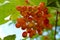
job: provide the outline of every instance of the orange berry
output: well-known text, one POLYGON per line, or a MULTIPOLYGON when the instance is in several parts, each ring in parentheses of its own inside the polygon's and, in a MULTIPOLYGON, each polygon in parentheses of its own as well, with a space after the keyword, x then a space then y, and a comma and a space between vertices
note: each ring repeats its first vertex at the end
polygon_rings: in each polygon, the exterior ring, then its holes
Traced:
POLYGON ((46 7, 45 6, 45 3, 43 2, 42 2, 38 5, 42 8, 46 7))
POLYGON ((28 24, 29 27, 33 27, 35 24, 31 22, 28 24))
POLYGON ((21 6, 17 6, 16 9, 19 11, 21 11, 21 6))
POLYGON ((25 22, 26 21, 22 18, 18 18, 17 21, 19 23, 24 24, 25 22))
POLYGON ((49 29, 52 29, 52 25, 50 24, 49 23, 47 28, 49 29))
MULTIPOLYGON (((48 14, 48 9, 49 8, 45 7, 45 3, 43 2, 42 2, 38 5, 40 6, 19 6, 18 5, 17 10, 21 12, 20 13, 23 17, 22 18, 18 18, 17 21, 17 23, 20 23, 15 25, 17 26, 15 27, 19 28, 21 25, 21 29, 24 30, 26 29, 27 32, 23 32, 22 36, 25 37, 27 36, 27 33, 29 33, 29 37, 31 38, 36 34, 36 30, 40 36, 41 34, 42 36, 43 29, 52 29, 51 23, 50 25, 49 23, 49 19, 48 18, 52 15, 48 14), (36 24, 35 25, 35 23, 36 23, 36 24)), ((29 3, 29 1, 27 0, 24 1, 27 3, 29 3)))
POLYGON ((29 37, 32 38, 33 37, 33 33, 29 33, 29 37))
POLYGON ((29 0, 25 0, 26 3, 29 4, 29 0))
POLYGON ((21 24, 17 23, 16 26, 16 28, 20 28, 21 24))
POLYGON ((25 30, 27 27, 26 23, 25 25, 24 23, 21 28, 23 29, 21 30, 25 30))
POLYGON ((36 34, 36 30, 32 30, 33 35, 35 35, 36 34))
POLYGON ((31 38, 36 34, 36 30, 31 30, 30 34, 29 32, 29 37, 31 38))
POLYGON ((42 11, 42 9, 43 11, 45 7, 45 3, 43 2, 41 2, 38 7, 38 10, 42 11))
POLYGON ((30 11, 28 12, 32 11, 32 7, 30 6, 28 6, 27 9, 27 11, 30 11))

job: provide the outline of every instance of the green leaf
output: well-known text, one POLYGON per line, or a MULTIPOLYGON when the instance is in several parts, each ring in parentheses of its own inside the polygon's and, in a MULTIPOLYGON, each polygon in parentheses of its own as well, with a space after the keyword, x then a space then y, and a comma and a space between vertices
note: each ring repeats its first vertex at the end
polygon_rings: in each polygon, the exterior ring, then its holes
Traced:
POLYGON ((7 20, 5 20, 1 18, 0 21, 0 25, 5 23, 9 21, 7 20))
POLYGON ((47 6, 53 7, 57 7, 56 1, 58 0, 47 0, 47 6))
POLYGON ((32 37, 33 38, 38 38, 40 36, 37 34, 32 37))
POLYGON ((10 19, 12 20, 16 20, 20 15, 19 13, 15 13, 11 15, 10 19))
POLYGON ((59 5, 60 4, 60 0, 58 0, 59 5))
MULTIPOLYGON (((0 6, 0 24, 6 23, 7 21, 3 19, 6 17, 12 14, 13 14, 17 13, 16 8, 16 3, 14 4, 10 2, 10 3, 0 6)), ((13 2, 14 2, 14 1, 13 0, 13 2)))
POLYGON ((6 0, 0 0, 0 3, 2 3, 6 0))
POLYGON ((56 40, 60 40, 60 38, 58 39, 56 40))
POLYGON ((2 40, 1 37, 0 40, 2 40))
POLYGON ((54 40, 55 30, 51 30, 51 31, 48 35, 50 39, 50 40, 54 40))
POLYGON ((40 39, 43 40, 44 40, 44 36, 40 36, 40 39))
POLYGON ((51 15, 50 19, 49 17, 50 24, 55 25, 56 15, 56 8, 54 7, 48 7, 48 11, 51 15))
POLYGON ((59 16, 58 22, 58 26, 60 26, 60 18, 59 16))
POLYGON ((16 36, 17 35, 11 35, 4 37, 4 39, 2 40, 15 40, 16 36))
POLYGON ((34 5, 39 5, 40 2, 45 2, 43 3, 47 4, 47 0, 30 0, 30 3, 34 5))

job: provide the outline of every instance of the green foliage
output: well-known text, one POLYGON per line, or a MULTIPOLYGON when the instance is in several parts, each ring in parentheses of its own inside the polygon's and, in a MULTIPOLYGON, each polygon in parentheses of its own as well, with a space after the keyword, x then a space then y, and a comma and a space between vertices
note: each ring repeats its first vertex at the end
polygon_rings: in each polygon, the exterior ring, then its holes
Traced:
POLYGON ((0 0, 0 3, 2 3, 6 0, 0 0))
POLYGON ((55 32, 56 31, 52 30, 51 31, 48 35, 51 40, 54 40, 54 36, 55 32))
POLYGON ((58 39, 56 40, 60 40, 60 38, 58 39))
POLYGON ((58 22, 58 26, 60 26, 60 18, 59 16, 58 22))
POLYGON ((4 37, 4 39, 2 40, 15 40, 16 36, 17 35, 11 35, 4 37))
POLYGON ((2 40, 1 37, 0 40, 2 40))

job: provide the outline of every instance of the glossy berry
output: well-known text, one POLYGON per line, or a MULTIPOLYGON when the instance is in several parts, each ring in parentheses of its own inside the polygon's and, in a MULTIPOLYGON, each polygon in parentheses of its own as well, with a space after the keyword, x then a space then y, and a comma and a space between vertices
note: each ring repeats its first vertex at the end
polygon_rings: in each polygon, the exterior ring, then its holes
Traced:
POLYGON ((33 33, 31 33, 33 32, 29 33, 29 37, 32 38, 33 37, 33 33))
POLYGON ((19 23, 24 24, 25 22, 26 21, 22 18, 18 18, 17 21, 19 23))
POLYGON ((21 10, 21 6, 17 6, 16 8, 19 12, 21 10))
POLYGON ((27 28, 26 24, 23 24, 21 28, 23 30, 25 30, 27 28))
POLYGON ((20 28, 21 25, 18 23, 16 24, 16 28, 20 28))
POLYGON ((28 31, 26 32, 31 33, 32 29, 31 31, 31 28, 26 30, 28 31))
POLYGON ((43 2, 42 2, 38 5, 42 8, 46 7, 45 6, 45 3, 43 2))
POLYGON ((23 37, 27 37, 27 32, 23 32, 22 35, 23 37))
POLYGON ((47 19, 45 19, 44 22, 45 25, 49 24, 49 20, 47 19))

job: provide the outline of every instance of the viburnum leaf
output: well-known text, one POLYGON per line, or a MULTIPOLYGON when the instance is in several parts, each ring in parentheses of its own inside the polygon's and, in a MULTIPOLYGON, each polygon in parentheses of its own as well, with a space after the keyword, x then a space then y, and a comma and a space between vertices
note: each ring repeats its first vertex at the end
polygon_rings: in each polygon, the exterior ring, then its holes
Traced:
POLYGON ((39 5, 40 2, 45 2, 43 3, 47 4, 47 0, 30 0, 31 3, 35 5, 39 5))
POLYGON ((17 35, 9 35, 3 38, 5 39, 2 40, 15 40, 16 36, 17 35))
MULTIPOLYGON (((19 0, 18 1, 15 0, 15 1, 13 0, 13 1, 11 0, 9 1, 9 3, 7 3, 1 6, 0 6, 0 24, 6 23, 8 21, 4 20, 5 17, 9 16, 9 15, 12 15, 13 18, 13 15, 15 15, 15 18, 14 18, 15 20, 17 19, 15 19, 17 17, 18 14, 20 14, 17 12, 16 7, 17 5, 19 5, 19 4, 23 5, 23 1, 21 2, 21 1, 19 2, 19 0), (21 2, 21 3, 20 2, 21 2), (13 15, 12 14, 13 14, 13 15), (17 14, 17 15, 16 15, 17 14)), ((14 20, 11 18, 11 20, 14 20)))
POLYGON ((2 3, 6 0, 0 0, 0 3, 2 3))

